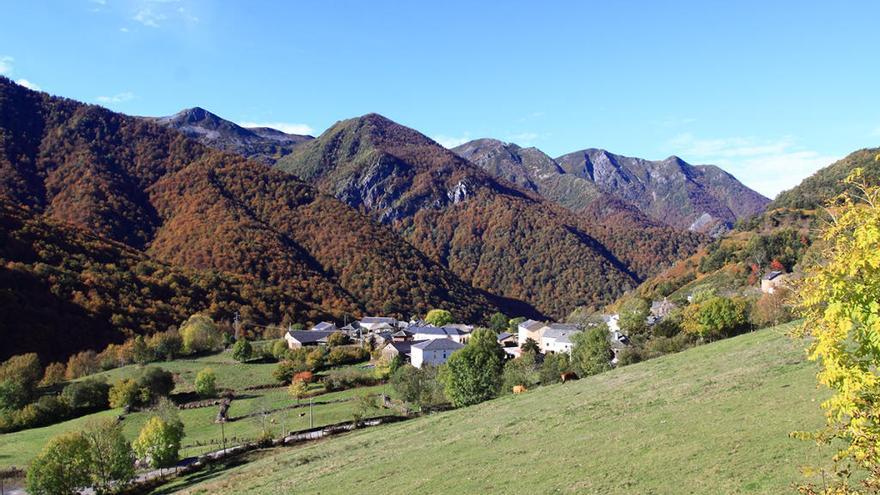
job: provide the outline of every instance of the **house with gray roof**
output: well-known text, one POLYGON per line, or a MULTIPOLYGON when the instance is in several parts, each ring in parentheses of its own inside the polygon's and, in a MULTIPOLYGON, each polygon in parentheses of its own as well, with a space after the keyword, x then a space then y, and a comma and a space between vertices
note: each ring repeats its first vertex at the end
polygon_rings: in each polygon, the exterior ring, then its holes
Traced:
POLYGON ((290 349, 296 349, 302 347, 311 346, 326 345, 329 337, 337 331, 335 330, 331 331, 325 330, 296 330, 294 331, 288 331, 284 337, 290 349))
POLYGON ((518 343, 520 347, 530 338, 539 344, 544 331, 549 327, 546 323, 530 319, 520 323, 518 326, 518 343))
POLYGON ((410 350, 410 358, 413 366, 420 368, 426 364, 433 365, 439 365, 445 363, 454 352, 464 347, 464 345, 448 338, 439 338, 412 344, 410 350))
POLYGON ((312 327, 310 331, 335 331, 338 329, 334 323, 325 321, 317 324, 312 327))
POLYGON ((412 339, 417 340, 450 339, 458 343, 466 343, 470 336, 470 332, 453 326, 439 327, 428 326, 414 327, 407 327, 407 331, 412 333, 412 339))
POLYGON ((551 324, 544 332, 539 343, 542 352, 546 354, 565 352, 563 353, 570 353, 573 347, 572 336, 580 332, 580 328, 576 325, 568 324, 551 324))

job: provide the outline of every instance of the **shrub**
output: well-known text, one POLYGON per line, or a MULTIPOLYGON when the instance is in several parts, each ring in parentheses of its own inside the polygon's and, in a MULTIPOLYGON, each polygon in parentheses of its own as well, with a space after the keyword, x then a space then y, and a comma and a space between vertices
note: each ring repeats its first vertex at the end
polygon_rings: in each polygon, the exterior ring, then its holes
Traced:
POLYGON ((748 302, 741 298, 733 299, 718 296, 714 296, 702 302, 690 305, 684 309, 682 317, 682 327, 685 331, 702 339, 709 339, 732 336, 748 327, 748 302))
POLYGON ((181 327, 179 331, 182 338, 184 352, 188 354, 213 351, 220 349, 223 345, 223 337, 215 322, 209 317, 201 314, 197 314, 190 317, 181 327))
POLYGON ((234 343, 232 350, 232 356, 236 361, 243 362, 247 361, 251 359, 254 353, 253 348, 249 341, 243 338, 241 338, 234 343))
POLYGON ((515 386, 522 386, 528 389, 537 385, 540 381, 540 375, 539 370, 534 353, 528 352, 515 359, 510 360, 505 363, 503 368, 501 394, 510 394, 515 386))
POLYGON ((184 347, 183 338, 177 330, 167 330, 169 331, 155 333, 147 339, 146 343, 156 357, 168 361, 172 360, 181 355, 184 347))
POLYGON ((302 371, 307 371, 308 367, 305 363, 295 360, 287 359, 280 362, 273 371, 273 378, 280 383, 290 383, 294 376, 296 374, 302 371))
POLYGON ((351 340, 346 334, 340 331, 338 331, 331 334, 328 338, 327 342, 328 346, 333 347, 349 344, 351 340))
POLYGON ((55 362, 46 367, 42 380, 40 381, 40 385, 46 387, 62 383, 65 379, 66 368, 64 364, 55 362))
POLYGON ((378 381, 372 373, 353 369, 345 369, 343 370, 334 370, 327 374, 323 379, 324 386, 328 392, 344 390, 358 386, 364 386, 375 385, 378 381))
POLYGON ((314 380, 314 374, 310 371, 303 371, 295 374, 292 380, 294 382, 301 382, 307 384, 311 384, 314 380))
POLYGON ((569 355, 565 353, 550 354, 545 356, 540 368, 540 382, 544 385, 556 383, 560 382, 562 374, 571 370, 570 359, 569 355))
POLYGON ((71 409, 81 412, 88 412, 106 409, 108 405, 108 394, 110 387, 103 378, 97 378, 93 377, 77 382, 73 382, 67 385, 62 391, 61 395, 71 409))
POLYGON ((202 397, 211 397, 215 396, 217 391, 216 384, 216 376, 214 372, 211 368, 205 368, 198 372, 195 381, 195 392, 202 397))
POLYGON ((271 349, 271 352, 274 358, 279 361, 283 360, 287 356, 289 349, 287 342, 283 339, 279 339, 274 342, 271 349))
POLYGON ((98 372, 100 368, 97 354, 93 351, 84 351, 69 357, 66 368, 65 376, 68 380, 72 380, 78 378, 98 372))
POLYGON ((349 347, 347 348, 335 347, 327 354, 323 364, 327 367, 332 367, 362 362, 370 358, 370 354, 367 350, 360 347, 349 347))
POLYGON ((407 364, 402 366, 391 375, 390 382, 394 389, 404 401, 424 408, 439 405, 447 402, 444 394, 443 387, 438 378, 438 367, 426 365, 420 369, 407 364))
POLYGON ((466 406, 478 403, 496 396, 501 385, 501 377, 505 354, 498 342, 495 333, 487 329, 475 330, 467 346, 453 353, 442 370, 441 379, 444 385, 446 395, 456 407, 466 406))

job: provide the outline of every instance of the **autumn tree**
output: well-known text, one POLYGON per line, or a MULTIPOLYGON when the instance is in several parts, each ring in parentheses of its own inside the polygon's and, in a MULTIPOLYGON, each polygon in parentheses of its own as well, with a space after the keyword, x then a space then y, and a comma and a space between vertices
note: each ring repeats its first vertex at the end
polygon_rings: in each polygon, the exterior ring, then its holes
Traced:
POLYGON ((490 328, 497 333, 499 333, 507 330, 509 325, 509 318, 505 314, 500 312, 496 312, 491 315, 489 319, 489 328, 490 328))
POLYGON ((218 350, 222 345, 223 341, 221 333, 214 321, 210 317, 200 314, 195 314, 188 319, 181 327, 179 331, 182 338, 184 351, 188 354, 218 350))
POLYGON ((138 458, 144 460, 153 468, 164 468, 173 466, 178 461, 181 442, 183 435, 183 427, 182 423, 169 422, 159 416, 152 416, 141 430, 133 445, 134 450, 138 458))
POLYGON ((818 381, 832 390, 833 396, 821 404, 826 413, 827 428, 815 433, 796 433, 797 436, 812 438, 822 443, 844 444, 834 458, 840 462, 837 476, 830 486, 802 486, 803 493, 846 494, 863 492, 852 486, 849 478, 853 467, 863 472, 856 475, 868 493, 880 491, 880 338, 880 203, 880 188, 860 184, 861 170, 857 169, 845 182, 856 189, 858 193, 844 193, 831 208, 832 221, 820 234, 826 245, 822 252, 822 261, 810 266, 798 292, 800 309, 805 319, 801 333, 812 338, 808 357, 820 363, 818 381))
POLYGON ((88 424, 83 433, 91 451, 89 467, 89 472, 92 486, 97 494, 111 493, 117 491, 129 482, 135 476, 134 463, 134 454, 131 446, 123 435, 121 423, 108 419, 88 424))

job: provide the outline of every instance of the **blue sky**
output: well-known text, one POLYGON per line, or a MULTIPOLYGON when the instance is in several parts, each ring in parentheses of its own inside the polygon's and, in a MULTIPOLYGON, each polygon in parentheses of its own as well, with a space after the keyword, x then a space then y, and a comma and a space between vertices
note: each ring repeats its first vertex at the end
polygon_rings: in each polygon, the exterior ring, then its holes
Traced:
POLYGON ((235 122, 274 125, 291 131, 318 134, 338 120, 376 111, 449 145, 480 137, 492 137, 542 149, 553 156, 588 147, 601 147, 620 154, 656 159, 676 154, 693 163, 717 163, 768 197, 795 184, 815 170, 859 148, 880 144, 880 1, 677 1, 481 2, 303 2, 164 0, 75 0, 32 2, 0 0, 0 73, 49 92, 139 115, 163 115, 199 105, 235 122))

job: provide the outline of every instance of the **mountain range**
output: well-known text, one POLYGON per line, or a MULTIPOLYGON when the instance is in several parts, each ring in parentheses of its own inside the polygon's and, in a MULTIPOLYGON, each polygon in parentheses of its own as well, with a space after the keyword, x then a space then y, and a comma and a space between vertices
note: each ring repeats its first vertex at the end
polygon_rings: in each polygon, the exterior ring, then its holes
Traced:
MULTIPOLYGON (((615 167, 605 164, 598 151, 588 165, 570 156, 553 159, 537 150, 484 139, 451 152, 420 133, 374 113, 340 122, 316 138, 241 127, 198 107, 161 118, 134 117, 28 89, 0 77, 0 201, 7 217, 0 235, 28 248, 1 253, 5 280, 28 273, 32 289, 77 308, 79 327, 90 327, 97 340, 118 340, 124 334, 155 331, 197 310, 228 320, 237 310, 262 323, 387 313, 408 317, 434 307, 450 309, 459 319, 478 322, 498 309, 512 315, 560 319, 575 307, 601 307, 648 277, 695 251, 708 238, 690 226, 703 212, 726 224, 751 212, 724 202, 737 194, 747 194, 755 209, 762 199, 722 171, 673 161, 651 162, 614 156, 615 167), (95 274, 136 267, 140 262, 179 281, 145 277, 100 290, 95 274), (89 303, 90 293, 101 299, 116 290, 120 301, 144 299, 137 304, 89 303), (70 240, 87 236, 86 246, 105 246, 98 255, 70 240), (66 265, 65 253, 83 253, 77 268, 66 265), (205 280, 223 280, 227 289, 204 289, 205 280), (639 195, 665 198, 663 206, 654 207, 639 195), (673 211, 669 218, 659 219, 659 211, 673 211), (162 306, 171 292, 175 299, 162 306), (490 155, 503 151, 502 160, 490 155)), ((39 342, 23 341, 24 350, 44 350, 61 329, 45 324, 39 342)), ((3 334, 26 335, 30 321, 3 321, 3 334)), ((0 304, 28 304, 8 285, 0 304)), ((96 345, 90 340, 63 352, 96 345)))
POLYGON ((764 210, 769 200, 741 183, 731 175, 716 166, 706 165, 694 166, 675 156, 659 161, 653 161, 614 154, 602 149, 587 149, 552 158, 537 148, 526 148, 492 139, 480 139, 455 147, 455 152, 493 174, 504 178, 553 200, 576 212, 587 210, 595 202, 607 202, 610 197, 635 207, 654 221, 681 229, 716 234, 728 229, 739 219, 747 218, 764 210))

